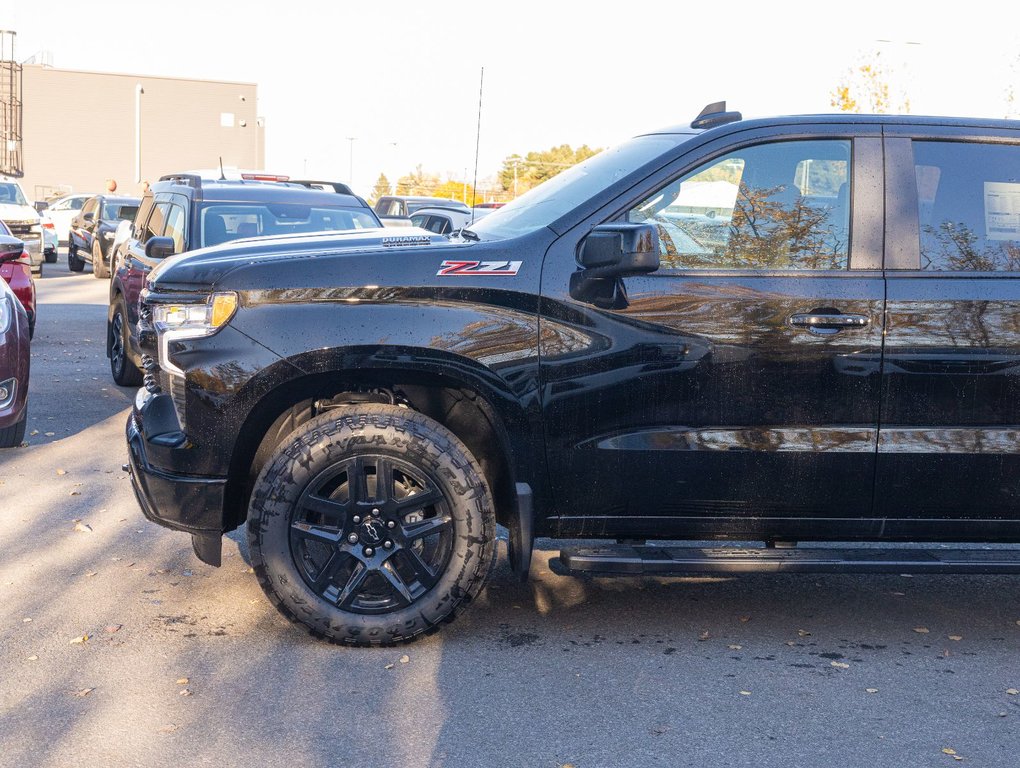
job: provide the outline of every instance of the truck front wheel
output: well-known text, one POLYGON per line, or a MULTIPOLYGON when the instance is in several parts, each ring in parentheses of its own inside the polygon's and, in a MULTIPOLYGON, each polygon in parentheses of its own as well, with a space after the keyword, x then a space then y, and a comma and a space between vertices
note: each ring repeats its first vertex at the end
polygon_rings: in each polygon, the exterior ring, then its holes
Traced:
POLYGON ((254 570, 264 591, 281 613, 332 642, 356 645, 383 645, 412 640, 455 618, 480 591, 494 563, 496 535, 492 496, 481 469, 464 444, 449 430, 426 416, 401 407, 378 404, 359 404, 332 409, 297 428, 282 441, 257 478, 249 510, 248 533, 254 570))

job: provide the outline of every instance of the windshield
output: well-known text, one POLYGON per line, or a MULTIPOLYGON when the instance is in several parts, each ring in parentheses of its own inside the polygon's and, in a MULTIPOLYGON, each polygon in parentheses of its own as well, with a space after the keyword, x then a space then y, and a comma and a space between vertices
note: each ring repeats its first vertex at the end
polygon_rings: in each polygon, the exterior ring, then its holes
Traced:
POLYGON ((211 203, 202 207, 200 217, 201 246, 210 246, 240 238, 329 231, 341 231, 376 228, 380 225, 373 215, 365 209, 356 209, 326 206, 314 206, 291 203, 262 203, 254 204, 232 203, 211 203))
POLYGON ((0 183, 0 204, 29 205, 19 186, 15 183, 0 183))
POLYGON ((139 207, 137 203, 124 204, 114 203, 104 203, 101 219, 109 221, 122 220, 133 220, 139 207))
POLYGON ((604 151, 593 157, 564 171, 489 214, 482 220, 469 225, 473 231, 500 239, 524 235, 551 224, 586 201, 655 158, 669 151, 687 139, 690 135, 654 135, 639 137, 604 151))

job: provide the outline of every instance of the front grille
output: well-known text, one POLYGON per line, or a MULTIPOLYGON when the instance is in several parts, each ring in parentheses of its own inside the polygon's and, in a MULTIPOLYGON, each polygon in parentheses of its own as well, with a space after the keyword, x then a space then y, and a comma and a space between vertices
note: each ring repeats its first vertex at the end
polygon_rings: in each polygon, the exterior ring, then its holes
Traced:
POLYGON ((42 233, 32 231, 33 227, 37 226, 38 222, 28 220, 26 221, 4 221, 13 236, 19 239, 23 239, 27 238, 38 239, 42 233))

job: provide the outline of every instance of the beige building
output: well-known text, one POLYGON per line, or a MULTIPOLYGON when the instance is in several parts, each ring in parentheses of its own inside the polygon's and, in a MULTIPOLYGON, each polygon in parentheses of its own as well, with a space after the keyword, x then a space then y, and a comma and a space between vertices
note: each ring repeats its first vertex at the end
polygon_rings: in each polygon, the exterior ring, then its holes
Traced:
POLYGON ((107 178, 117 180, 119 194, 138 194, 143 181, 155 182, 162 174, 191 169, 218 167, 221 157, 223 165, 256 170, 264 167, 264 120, 257 115, 257 84, 65 70, 36 65, 24 65, 22 87, 23 115, 23 190, 36 201, 65 192, 86 193, 104 191, 107 178))

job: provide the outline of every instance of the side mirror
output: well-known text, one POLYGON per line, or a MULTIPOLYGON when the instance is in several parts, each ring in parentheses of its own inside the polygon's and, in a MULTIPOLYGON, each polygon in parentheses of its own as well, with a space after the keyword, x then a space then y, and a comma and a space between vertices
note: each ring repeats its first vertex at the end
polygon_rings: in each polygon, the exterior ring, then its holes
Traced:
POLYGON ((39 213, 41 213, 49 208, 49 203, 44 201, 35 201, 34 206, 35 210, 39 213))
POLYGON ((175 254, 175 247, 173 238, 159 236, 150 238, 145 244, 145 256, 151 259, 162 259, 175 254))
POLYGON ((94 212, 88 212, 82 214, 83 221, 88 222, 92 222, 94 219, 94 212))
POLYGON ((592 277, 620 277, 653 272, 659 268, 659 247, 657 231, 651 224, 614 223, 596 226, 583 242, 579 256, 580 266, 592 277))
POLYGON ((572 274, 570 280, 570 296, 604 309, 625 309, 628 305, 627 293, 621 278, 654 272, 660 265, 658 232, 651 224, 614 223, 596 226, 583 242, 578 257, 580 270, 572 274))
POLYGON ((22 240, 7 236, 0 236, 0 263, 5 263, 19 260, 22 256, 24 252, 24 244, 22 240))

